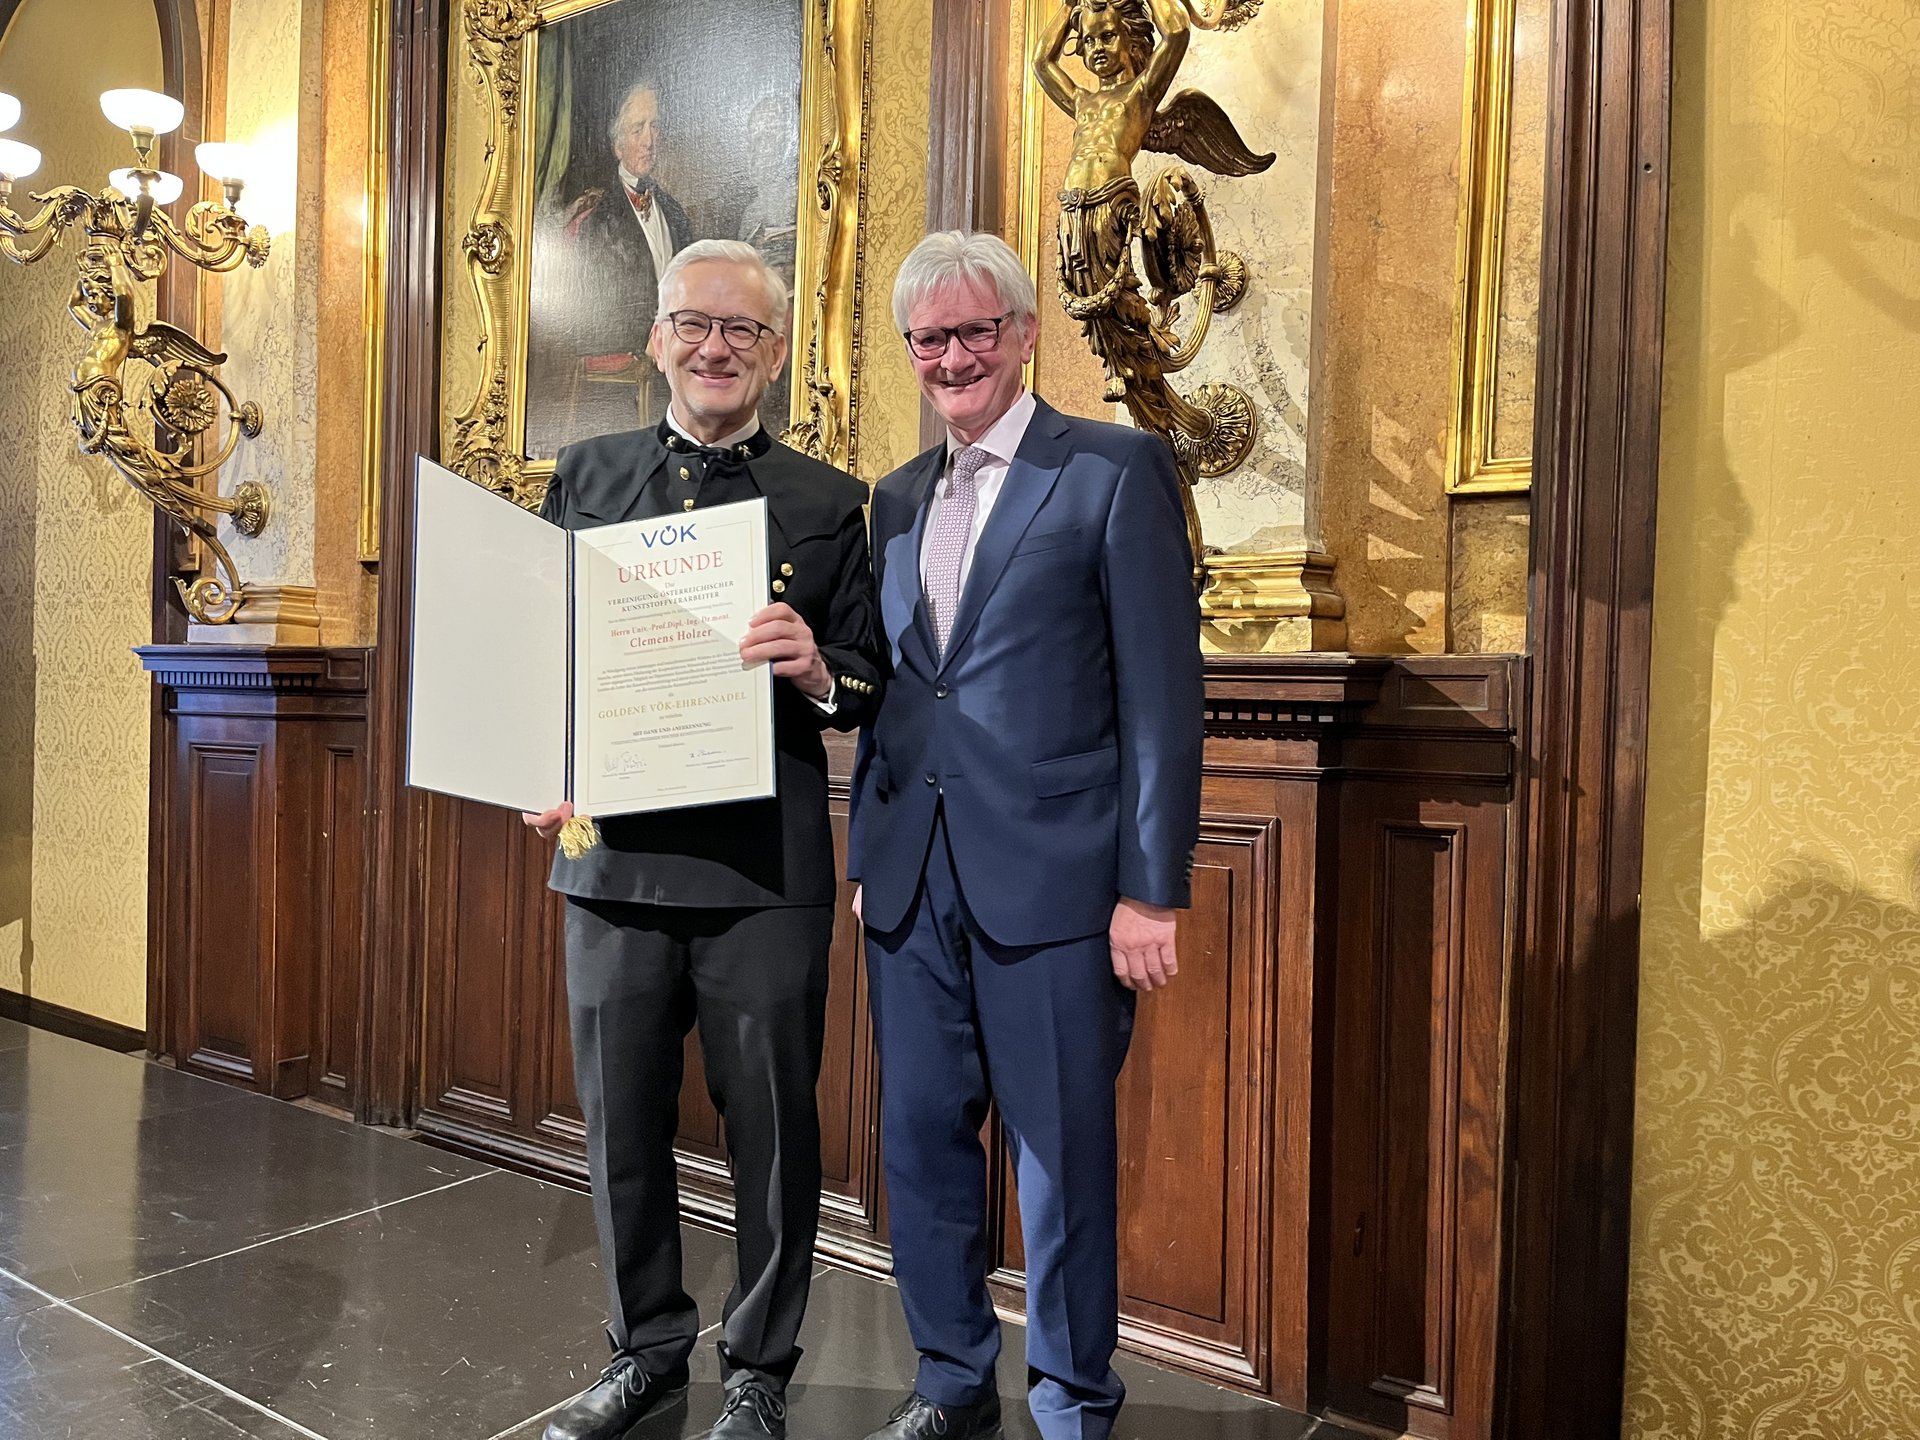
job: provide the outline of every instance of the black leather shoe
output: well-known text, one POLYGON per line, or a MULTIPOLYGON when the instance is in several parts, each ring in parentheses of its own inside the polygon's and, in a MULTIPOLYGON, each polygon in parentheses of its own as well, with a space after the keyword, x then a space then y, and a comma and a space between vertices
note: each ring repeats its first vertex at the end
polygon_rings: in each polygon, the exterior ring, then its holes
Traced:
POLYGON ((641 1420, 685 1399, 689 1378, 686 1369, 667 1375, 650 1375, 631 1356, 618 1359, 603 1371, 597 1383, 552 1415, 544 1429, 544 1440, 623 1440, 641 1420))
POLYGON ((997 1394, 990 1394, 982 1401, 972 1406, 940 1406, 915 1392, 892 1413, 888 1424, 868 1436, 866 1440, 1001 1440, 1001 1404, 997 1394))
POLYGON ((722 1412, 709 1434, 709 1440, 786 1440, 786 1411, 783 1393, 776 1385, 757 1375, 747 1375, 729 1383, 722 1412))

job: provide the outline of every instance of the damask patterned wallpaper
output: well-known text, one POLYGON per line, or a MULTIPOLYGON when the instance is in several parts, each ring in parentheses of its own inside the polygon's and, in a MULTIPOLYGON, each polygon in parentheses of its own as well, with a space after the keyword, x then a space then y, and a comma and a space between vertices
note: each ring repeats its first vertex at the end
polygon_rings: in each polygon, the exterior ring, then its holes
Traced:
POLYGON ((1676 7, 1674 179, 1654 654, 1626 1434, 1634 1440, 1888 1440, 1920 1434, 1920 732, 1914 721, 1920 682, 1920 487, 1920 11, 1905 0, 1697 0, 1676 7))
MULTIPOLYGON (((0 350, 14 362, 0 394, 0 987, 135 1027, 144 1026, 149 684, 130 648, 148 640, 152 510, 104 461, 80 457, 68 413, 70 371, 83 336, 65 309, 74 278, 72 241, 30 269, 0 264, 0 350)), ((26 113, 18 134, 44 151, 44 168, 32 184, 99 186, 109 168, 130 163, 128 142, 101 117, 95 96, 109 87, 160 85, 159 29, 149 0, 99 0, 87 12, 104 41, 75 46, 67 0, 26 0, 0 46, 0 88, 21 98, 26 113)))

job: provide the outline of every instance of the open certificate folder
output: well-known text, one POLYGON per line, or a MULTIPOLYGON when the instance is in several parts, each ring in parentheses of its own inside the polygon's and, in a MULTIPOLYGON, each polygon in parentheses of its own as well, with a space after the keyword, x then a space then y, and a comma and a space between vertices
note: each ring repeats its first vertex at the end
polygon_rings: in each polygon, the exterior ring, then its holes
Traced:
POLYGON ((570 799, 578 816, 602 816, 767 797, 775 793, 771 666, 744 666, 737 649, 753 615, 768 603, 766 503, 762 499, 569 532, 423 458, 417 472, 408 784, 524 811, 542 812, 570 799))

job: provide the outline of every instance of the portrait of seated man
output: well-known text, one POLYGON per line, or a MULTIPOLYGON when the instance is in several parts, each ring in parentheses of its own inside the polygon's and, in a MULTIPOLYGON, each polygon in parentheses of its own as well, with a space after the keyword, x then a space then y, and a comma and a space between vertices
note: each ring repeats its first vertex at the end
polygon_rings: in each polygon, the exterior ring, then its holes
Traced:
POLYGON ((528 425, 529 452, 539 456, 574 440, 637 428, 657 420, 664 407, 664 386, 645 349, 655 316, 658 277, 672 256, 695 238, 686 209, 655 177, 664 119, 660 85, 643 79, 624 90, 606 131, 608 149, 603 179, 572 199, 536 280, 536 303, 531 314, 533 363, 545 372, 546 386, 530 387, 528 425))

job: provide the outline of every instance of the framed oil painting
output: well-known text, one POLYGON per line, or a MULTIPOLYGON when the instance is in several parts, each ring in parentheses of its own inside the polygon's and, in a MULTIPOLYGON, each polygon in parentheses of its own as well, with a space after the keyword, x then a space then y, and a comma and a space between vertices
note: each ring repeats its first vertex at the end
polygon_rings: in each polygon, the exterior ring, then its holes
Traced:
POLYGON ((471 218, 459 243, 472 289, 448 304, 450 372, 471 352, 482 360, 465 405, 450 404, 442 452, 451 468, 528 504, 537 503, 560 447, 573 441, 657 423, 667 404, 666 384, 646 354, 660 271, 674 252, 699 239, 742 240, 756 247, 793 291, 790 363, 762 401, 763 422, 801 448, 844 465, 852 459, 852 377, 869 0, 737 0, 725 6, 641 0, 461 0, 459 41, 472 89, 450 117, 449 156, 456 207, 464 176, 471 191, 471 218))

